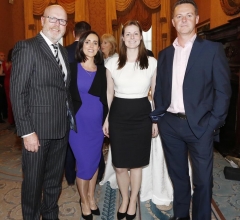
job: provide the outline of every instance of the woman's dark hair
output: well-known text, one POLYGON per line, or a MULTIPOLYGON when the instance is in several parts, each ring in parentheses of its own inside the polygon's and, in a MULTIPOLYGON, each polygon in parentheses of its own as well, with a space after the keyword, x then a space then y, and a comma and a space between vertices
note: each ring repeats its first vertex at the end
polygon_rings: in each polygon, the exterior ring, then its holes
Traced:
MULTIPOLYGON (((100 38, 98 34, 94 31, 90 30, 83 33, 82 34, 77 45, 75 56, 75 59, 79 62, 84 62, 88 59, 87 58, 83 51, 83 45, 87 37, 91 34, 93 34, 97 36, 98 38, 98 46, 100 47, 100 38)), ((103 62, 103 56, 101 50, 99 49, 97 53, 94 58, 94 62, 96 65, 104 63, 103 62)))
POLYGON ((190 0, 180 0, 176 1, 172 8, 172 17, 174 17, 174 11, 177 6, 183 4, 192 4, 194 6, 195 10, 195 14, 198 15, 198 8, 196 3, 194 2, 196 1, 190 0))
MULTIPOLYGON (((126 22, 123 27, 122 30, 122 34, 120 42, 119 52, 118 69, 120 69, 124 67, 127 61, 127 48, 122 38, 124 37, 124 35, 126 27, 133 25, 137 26, 139 29, 140 34, 142 37, 142 29, 138 21, 133 20, 129 20, 131 21, 126 22)), ((138 56, 136 62, 139 65, 140 69, 147 69, 149 64, 148 62, 147 51, 144 44, 143 40, 142 38, 139 45, 139 49, 138 56)))

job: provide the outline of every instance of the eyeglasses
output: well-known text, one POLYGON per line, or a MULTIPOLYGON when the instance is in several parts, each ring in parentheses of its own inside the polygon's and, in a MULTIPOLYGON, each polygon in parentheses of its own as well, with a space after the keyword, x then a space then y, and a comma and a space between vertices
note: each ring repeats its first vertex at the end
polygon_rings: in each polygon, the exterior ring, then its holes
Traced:
POLYGON ((47 18, 48 18, 50 23, 57 23, 55 22, 59 21, 59 24, 63 26, 66 26, 68 22, 66 21, 68 20, 60 19, 59 19, 55 17, 45 16, 41 16, 47 18))

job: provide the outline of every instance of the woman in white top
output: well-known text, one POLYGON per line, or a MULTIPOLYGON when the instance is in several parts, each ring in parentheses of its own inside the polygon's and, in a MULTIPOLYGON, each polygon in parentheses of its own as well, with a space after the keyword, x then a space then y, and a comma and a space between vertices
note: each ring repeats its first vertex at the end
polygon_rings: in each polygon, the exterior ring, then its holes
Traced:
POLYGON ((106 136, 110 137, 110 141, 112 153, 112 162, 115 168, 118 185, 122 196, 122 202, 117 214, 117 219, 123 219, 125 216, 127 220, 135 219, 136 213, 137 196, 140 189, 142 177, 142 167, 149 164, 151 142, 151 138, 157 136, 158 132, 157 125, 152 123, 149 117, 151 110, 151 105, 148 99, 148 92, 151 86, 151 93, 153 97, 155 87, 157 62, 155 58, 147 56, 147 52, 143 40, 141 25, 136 21, 129 21, 123 26, 119 51, 119 57, 112 58, 106 63, 107 73, 107 95, 110 112, 103 126, 103 131, 106 136), (131 187, 131 192, 130 199, 128 194, 129 186, 131 187), (130 176, 128 172, 130 170, 130 176))
POLYGON ((103 54, 104 60, 104 64, 106 64, 110 59, 114 57, 118 57, 117 50, 117 45, 116 40, 114 36, 110 34, 103 34, 101 37, 101 50, 103 54))

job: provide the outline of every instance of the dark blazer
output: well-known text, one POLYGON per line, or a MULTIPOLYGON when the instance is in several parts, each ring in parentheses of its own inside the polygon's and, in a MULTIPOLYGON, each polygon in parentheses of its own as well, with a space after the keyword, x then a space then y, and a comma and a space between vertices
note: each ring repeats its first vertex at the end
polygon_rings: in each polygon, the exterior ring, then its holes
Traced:
POLYGON ((76 41, 66 47, 68 54, 68 59, 69 63, 71 63, 76 62, 75 57, 76 48, 78 43, 78 41, 76 41))
MULTIPOLYGON (((197 138, 200 138, 206 130, 208 126, 212 126, 213 131, 224 125, 224 121, 226 117, 230 100, 231 93, 230 80, 230 72, 228 64, 222 45, 218 43, 200 39, 202 38, 197 37, 193 45, 188 62, 183 84, 183 94, 185 113, 187 116, 190 127, 197 138)), ((169 106, 171 101, 172 77, 172 71, 174 52, 175 48, 171 45, 159 53, 158 60, 156 86, 154 97, 155 105, 155 109, 150 116, 159 116, 165 113, 169 106)))
POLYGON ((41 34, 38 34, 37 36, 30 39, 18 42, 14 47, 12 59, 11 88, 10 93, 14 116, 16 122, 17 134, 21 136, 34 132, 38 135, 39 139, 58 139, 64 137, 69 129, 69 123, 67 116, 66 100, 67 98, 71 108, 72 105, 68 89, 70 81, 70 71, 67 58, 67 53, 66 49, 59 45, 60 50, 66 65, 67 71, 67 76, 66 87, 63 79, 61 70, 51 50, 41 34))
MULTIPOLYGON (((106 73, 106 68, 102 65, 98 65, 97 67, 97 71, 92 84, 90 88, 88 93, 92 95, 100 97, 100 101, 102 102, 103 106, 103 124, 108 113, 108 106, 106 92, 107 88, 106 73)), ((75 63, 70 63, 71 77, 71 79, 70 88, 69 88, 72 99, 73 106, 75 114, 76 114, 79 109, 80 108, 82 103, 77 84, 78 62, 73 62, 75 63)))

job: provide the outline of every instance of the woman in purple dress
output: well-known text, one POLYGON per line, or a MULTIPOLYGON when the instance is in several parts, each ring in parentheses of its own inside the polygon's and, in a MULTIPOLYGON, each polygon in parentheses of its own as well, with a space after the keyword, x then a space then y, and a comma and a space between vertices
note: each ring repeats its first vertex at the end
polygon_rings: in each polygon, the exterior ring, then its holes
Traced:
POLYGON ((101 156, 101 153, 104 136, 102 129, 102 125, 108 112, 108 108, 106 94, 106 70, 103 64, 103 58, 100 49, 100 39, 96 32, 92 31, 88 31, 81 34, 76 51, 76 60, 77 62, 70 64, 71 72, 71 78, 70 91, 73 103, 75 114, 77 128, 77 132, 70 130, 69 143, 76 159, 77 173, 77 185, 80 196, 80 204, 83 218, 89 220, 93 218, 92 214, 96 215, 100 215, 100 212, 95 202, 94 195, 98 171, 98 167, 101 156))

